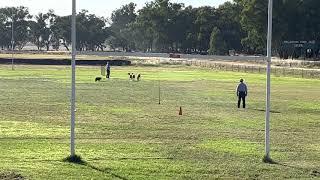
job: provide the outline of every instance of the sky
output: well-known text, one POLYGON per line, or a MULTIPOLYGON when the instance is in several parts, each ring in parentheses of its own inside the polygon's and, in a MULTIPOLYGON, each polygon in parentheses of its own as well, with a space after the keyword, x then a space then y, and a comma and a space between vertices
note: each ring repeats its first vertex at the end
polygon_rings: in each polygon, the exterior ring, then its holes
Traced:
MULTIPOLYGON (((54 9, 55 13, 61 16, 71 14, 71 8, 72 0, 0 0, 0 7, 17 6, 24 6, 29 8, 30 14, 34 15, 40 12, 46 12, 50 9, 54 9)), ((89 13, 95 14, 98 16, 110 17, 113 10, 119 8, 123 5, 133 2, 137 4, 138 9, 142 8, 146 2, 150 2, 152 0, 77 0, 77 11, 82 10, 80 9, 85 9, 89 10, 89 13)), ((207 5, 216 7, 229 0, 170 0, 173 2, 183 3, 188 6, 188 5, 192 5, 193 7, 197 7, 207 5)))

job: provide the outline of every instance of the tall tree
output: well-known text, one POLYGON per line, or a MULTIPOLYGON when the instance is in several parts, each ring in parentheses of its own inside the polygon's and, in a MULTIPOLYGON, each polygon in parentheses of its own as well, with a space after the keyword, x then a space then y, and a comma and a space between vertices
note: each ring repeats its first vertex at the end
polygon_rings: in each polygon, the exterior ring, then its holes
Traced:
POLYGON ((94 51, 99 49, 103 50, 104 46, 104 43, 109 34, 106 27, 105 20, 104 18, 100 18, 93 14, 88 14, 88 11, 84 10, 77 15, 77 30, 78 28, 77 39, 78 45, 77 49, 80 50, 89 50, 94 51))
POLYGON ((71 17, 69 16, 65 16, 59 17, 60 16, 56 17, 52 25, 51 25, 52 37, 51 41, 53 45, 54 49, 59 49, 60 44, 62 44, 69 52, 69 46, 71 43, 71 27, 70 29, 71 23, 71 17))
POLYGON ((226 55, 228 51, 227 44, 225 40, 224 40, 222 36, 222 32, 216 27, 215 27, 212 32, 211 34, 210 41, 210 45, 209 54, 222 55, 226 55))
POLYGON ((197 31, 196 30, 197 40, 197 49, 202 52, 207 51, 209 48, 210 38, 212 30, 216 25, 217 23, 217 19, 216 12, 215 8, 207 6, 205 6, 197 9, 196 16, 196 18, 194 26, 196 27, 197 31))
POLYGON ((2 30, 4 30, 1 35, 3 39, 1 43, 3 48, 4 47, 10 47, 11 43, 12 23, 13 25, 13 32, 15 44, 14 42, 14 48, 17 47, 19 48, 17 49, 21 49, 25 46, 29 39, 29 31, 28 20, 32 18, 32 17, 29 13, 28 8, 21 6, 19 7, 13 7, 1 8, 0 11, 0 16, 2 23, 2 30))
POLYGON ((137 16, 135 12, 136 4, 132 3, 127 4, 121 7, 121 8, 114 11, 113 12, 111 16, 112 23, 110 29, 112 32, 112 37, 109 42, 113 48, 120 47, 124 50, 128 50, 131 49, 130 45, 133 40, 130 32, 128 31, 129 25, 135 21, 137 16))
POLYGON ((225 43, 226 47, 222 47, 220 52, 224 52, 221 54, 227 54, 228 50, 235 50, 239 52, 241 52, 243 49, 241 42, 241 39, 244 38, 245 34, 242 29, 240 22, 240 18, 241 8, 238 4, 229 2, 226 2, 218 7, 217 10, 217 18, 218 18, 216 27, 220 30, 220 35, 222 39, 225 43), (226 50, 222 49, 226 48, 226 50))
POLYGON ((242 39, 242 43, 249 53, 258 52, 262 53, 265 49, 267 26, 267 13, 268 1, 264 0, 234 0, 242 6, 241 18, 240 22, 241 22, 243 28, 247 34, 247 36, 246 37, 242 39))
POLYGON ((52 37, 53 37, 51 29, 51 25, 52 25, 56 17, 56 16, 53 11, 54 10, 49 10, 49 12, 44 14, 42 13, 40 13, 34 17, 36 21, 30 21, 31 32, 32 36, 32 42, 37 46, 38 50, 41 50, 41 48, 46 47, 46 50, 49 51, 50 46, 52 42, 52 37))

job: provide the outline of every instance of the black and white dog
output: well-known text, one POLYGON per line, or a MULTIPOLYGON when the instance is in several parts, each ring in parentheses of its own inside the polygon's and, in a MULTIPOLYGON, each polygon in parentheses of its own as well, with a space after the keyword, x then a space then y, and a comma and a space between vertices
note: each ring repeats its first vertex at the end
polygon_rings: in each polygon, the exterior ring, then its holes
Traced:
POLYGON ((128 73, 129 77, 129 79, 135 81, 135 80, 140 81, 141 77, 141 74, 139 74, 136 76, 134 73, 128 73), (137 79, 136 78, 137 76, 137 79))

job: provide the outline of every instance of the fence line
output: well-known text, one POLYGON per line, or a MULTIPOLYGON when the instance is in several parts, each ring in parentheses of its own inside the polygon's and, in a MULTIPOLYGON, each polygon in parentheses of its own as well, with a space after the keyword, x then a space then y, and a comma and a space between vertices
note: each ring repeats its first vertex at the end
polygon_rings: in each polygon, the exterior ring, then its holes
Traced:
MULTIPOLYGON (((224 63, 206 61, 202 61, 199 66, 214 69, 220 70, 237 72, 252 73, 265 74, 266 72, 266 67, 259 65, 248 65, 244 64, 224 63)), ((287 67, 280 67, 274 66, 273 65, 271 74, 275 76, 292 77, 308 78, 315 79, 320 79, 320 70, 314 69, 293 68, 287 67)), ((179 61, 173 60, 174 64, 179 64, 179 61)), ((185 64, 184 62, 180 62, 180 64, 185 64)))
MULTIPOLYGON (((250 65, 233 63, 219 62, 215 61, 197 60, 177 60, 169 59, 171 60, 163 59, 158 60, 160 61, 148 60, 144 60, 140 59, 132 63, 135 64, 160 64, 158 63, 165 64, 178 65, 197 66, 212 69, 226 71, 241 72, 248 73, 252 73, 265 74, 266 72, 266 67, 265 67, 261 65, 250 65)), ((272 75, 280 77, 280 76, 287 77, 297 77, 301 78, 320 79, 320 70, 314 69, 293 68, 289 67, 273 66, 271 71, 272 75)))

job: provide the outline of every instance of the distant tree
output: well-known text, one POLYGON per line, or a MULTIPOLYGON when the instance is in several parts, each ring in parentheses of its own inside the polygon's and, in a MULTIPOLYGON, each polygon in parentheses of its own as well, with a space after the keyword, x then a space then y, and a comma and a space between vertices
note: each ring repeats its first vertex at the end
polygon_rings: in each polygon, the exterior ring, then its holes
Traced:
POLYGON ((154 13, 154 8, 153 3, 147 3, 146 6, 139 10, 138 13, 139 15, 137 16, 135 21, 129 24, 129 27, 132 33, 133 33, 132 37, 136 47, 140 50, 145 51, 153 51, 154 49, 154 41, 156 32, 155 25, 152 20, 152 17, 154 13))
POLYGON ((63 17, 57 16, 54 21, 50 28, 52 35, 51 43, 53 44, 54 49, 58 49, 61 43, 69 52, 69 46, 71 43, 71 17, 69 16, 61 16, 63 17))
POLYGON ((211 33, 210 41, 210 45, 209 54, 216 55, 226 55, 228 52, 227 44, 223 37, 222 33, 216 26, 211 33))
MULTIPOLYGON (((106 25, 106 19, 97 16, 93 14, 89 14, 87 10, 83 10, 78 13, 76 18, 77 36, 77 50, 81 51, 88 50, 94 51, 99 50, 104 50, 105 45, 104 44, 106 39, 110 36, 110 32, 106 25)), ((52 33, 51 38, 51 42, 55 49, 61 44, 68 50, 71 43, 71 16, 64 16, 62 17, 56 16, 50 28, 52 33)))
POLYGON ((32 17, 29 13, 28 8, 21 6, 19 7, 13 7, 1 8, 0 11, 0 21, 2 24, 0 27, 3 31, 0 33, 2 38, 3 38, 1 41, 1 45, 4 49, 4 47, 8 48, 12 45, 11 44, 12 20, 13 21, 13 25, 14 39, 15 43, 14 44, 14 48, 18 47, 18 49, 22 49, 26 44, 29 40, 29 31, 28 20, 32 18, 32 17))
POLYGON ((100 49, 102 50, 104 49, 104 45, 103 45, 108 36, 110 35, 106 27, 106 21, 104 18, 100 18, 96 16, 93 14, 88 14, 88 11, 82 10, 77 16, 77 23, 78 35, 77 33, 78 50, 88 50, 95 51, 100 49))
POLYGON ((264 51, 266 42, 267 22, 267 15, 268 1, 262 0, 235 0, 236 2, 240 4, 242 10, 241 15, 241 19, 240 21, 243 28, 247 35, 246 37, 242 39, 242 43, 249 53, 257 52, 261 53, 264 51))
POLYGON ((206 6, 204 7, 197 8, 195 24, 194 25, 196 28, 197 45, 197 49, 200 51, 207 51, 209 48, 210 38, 212 30, 216 25, 217 24, 217 20, 216 11, 213 7, 206 6))
MULTIPOLYGON (((319 40, 319 29, 320 17, 319 13, 320 7, 320 1, 314 0, 280 0, 274 1, 273 10, 273 46, 277 49, 284 40, 319 40)), ((234 0, 241 8, 242 10, 240 14, 241 19, 240 21, 243 29, 247 35, 242 40, 243 45, 249 53, 261 53, 265 54, 266 50, 267 19, 268 1, 262 0, 234 0)))
POLYGON ((7 20, 6 16, 3 11, 4 11, 4 9, 0 9, 0 45, 1 49, 7 48, 10 44, 10 39, 8 35, 8 30, 6 26, 6 18, 7 20))
MULTIPOLYGON (((243 52, 252 54, 259 53, 265 54, 266 50, 267 18, 267 10, 268 0, 237 0, 225 3, 216 8, 208 6, 195 8, 191 6, 185 7, 184 3, 175 3, 168 0, 151 0, 142 9, 136 11, 136 4, 130 3, 121 7, 113 12, 109 20, 89 13, 86 9, 77 14, 77 50, 104 50, 106 42, 113 49, 120 48, 125 51, 138 50, 152 52, 168 52, 205 53, 209 51, 212 54, 227 54, 228 50, 233 49, 239 52, 243 52)), ((14 25, 15 48, 23 48, 27 42, 33 42, 40 50, 45 47, 48 51, 51 45, 57 51, 62 44, 68 49, 71 42, 71 16, 56 16, 52 10, 46 13, 41 12, 32 19, 26 7, 9 7, 0 9, 0 48, 5 49, 11 49, 11 36, 12 20, 14 25)), ((320 0, 278 0, 274 2, 273 21, 273 46, 278 49, 284 40, 320 40, 320 0)))
POLYGON ((216 10, 217 18, 217 27, 220 31, 220 35, 222 39, 225 43, 226 47, 222 47, 226 49, 221 49, 222 54, 226 54, 228 52, 225 50, 231 50, 235 50, 239 52, 243 50, 242 44, 241 43, 241 39, 245 38, 245 34, 242 29, 240 22, 241 7, 238 4, 227 2, 218 7, 216 10))
POLYGON ((41 50, 41 48, 46 47, 46 50, 49 51, 50 46, 53 41, 52 40, 53 37, 51 27, 56 17, 56 16, 53 11, 54 10, 50 10, 47 14, 40 13, 34 17, 36 21, 30 21, 31 32, 32 42, 37 46, 38 50, 41 50))
POLYGON ((196 14, 197 10, 191 6, 189 6, 180 12, 179 17, 180 23, 179 23, 181 28, 179 32, 177 32, 178 34, 183 35, 181 38, 181 35, 179 39, 181 42, 181 48, 182 52, 190 53, 197 50, 197 29, 195 25, 194 24, 196 20, 196 14))
POLYGON ((185 40, 187 35, 186 30, 191 25, 193 20, 188 19, 187 11, 184 11, 184 4, 178 3, 172 3, 168 0, 157 0, 147 3, 145 7, 138 11, 138 15, 135 22, 131 24, 132 30, 135 34, 135 38, 136 47, 144 48, 144 51, 152 51, 154 50, 162 52, 177 51, 183 49, 183 43, 185 46, 185 40))
POLYGON ((137 16, 135 12, 136 4, 132 3, 123 6, 119 9, 116 10, 112 12, 111 19, 112 23, 110 27, 110 31, 112 32, 112 36, 109 40, 110 45, 115 48, 120 47, 124 50, 125 50, 127 51, 133 47, 131 47, 133 40, 134 42, 131 31, 128 29, 131 27, 129 27, 131 23, 135 22, 137 16))

